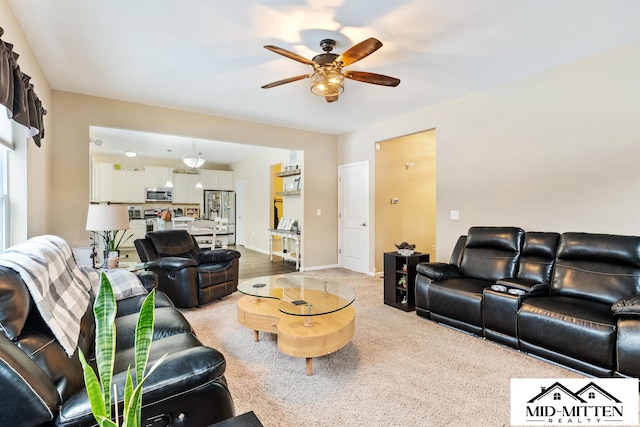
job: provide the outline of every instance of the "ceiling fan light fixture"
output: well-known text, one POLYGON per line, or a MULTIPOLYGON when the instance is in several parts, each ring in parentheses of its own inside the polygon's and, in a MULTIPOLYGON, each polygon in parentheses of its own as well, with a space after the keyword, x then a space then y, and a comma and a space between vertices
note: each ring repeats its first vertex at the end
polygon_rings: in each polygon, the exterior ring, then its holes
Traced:
POLYGON ((195 141, 192 144, 192 151, 185 154, 182 158, 184 164, 192 169, 196 169, 202 166, 205 162, 205 160, 201 158, 201 153, 196 153, 195 146, 195 141))
POLYGON ((330 96, 336 96, 340 94, 344 91, 344 77, 339 68, 330 67, 326 68, 321 68, 317 70, 314 73, 311 78, 311 92, 316 95, 325 97, 330 96))

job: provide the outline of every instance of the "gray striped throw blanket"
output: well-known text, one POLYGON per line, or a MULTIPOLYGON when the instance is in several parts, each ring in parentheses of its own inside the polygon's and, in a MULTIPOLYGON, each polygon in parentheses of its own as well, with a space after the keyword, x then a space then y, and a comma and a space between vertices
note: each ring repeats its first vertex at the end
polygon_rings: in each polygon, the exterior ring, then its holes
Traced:
POLYGON ((91 285, 88 277, 79 268, 74 258, 72 249, 66 241, 58 236, 44 235, 32 238, 23 243, 15 245, 0 254, 0 265, 10 268, 17 272, 25 283, 42 317, 69 357, 73 355, 77 346, 80 330, 80 320, 87 310, 90 299, 90 293, 91 285))

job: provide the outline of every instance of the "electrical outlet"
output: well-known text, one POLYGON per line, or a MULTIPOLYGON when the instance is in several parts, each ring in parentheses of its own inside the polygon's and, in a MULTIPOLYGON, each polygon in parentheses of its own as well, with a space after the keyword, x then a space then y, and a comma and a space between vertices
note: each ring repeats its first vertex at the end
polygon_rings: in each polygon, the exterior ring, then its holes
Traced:
POLYGON ((459 220, 459 210, 451 210, 450 213, 450 219, 453 220, 459 220))

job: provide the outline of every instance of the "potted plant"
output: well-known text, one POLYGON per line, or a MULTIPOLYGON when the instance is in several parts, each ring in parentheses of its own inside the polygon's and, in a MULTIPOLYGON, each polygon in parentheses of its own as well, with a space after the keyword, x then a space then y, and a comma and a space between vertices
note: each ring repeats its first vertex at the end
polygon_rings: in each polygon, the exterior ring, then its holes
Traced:
POLYGON ((108 231, 109 235, 109 243, 108 252, 118 252, 118 256, 120 247, 130 239, 134 235, 129 233, 128 237, 126 230, 114 230, 112 231, 108 231), (119 233, 122 232, 122 234, 119 233))
POLYGON ((117 307, 115 298, 111 284, 106 275, 102 272, 100 287, 94 304, 95 326, 95 358, 99 378, 86 360, 85 356, 79 348, 79 355, 83 368, 85 384, 93 414, 100 427, 130 427, 141 426, 141 416, 142 387, 145 380, 158 366, 164 359, 166 355, 161 358, 145 373, 153 335, 155 290, 151 291, 145 299, 140 310, 135 333, 135 378, 133 378, 129 367, 124 388, 122 424, 119 423, 117 386, 113 383, 113 395, 111 394, 115 352, 116 338, 115 319, 117 307), (115 411, 112 421, 111 406, 113 400, 115 411))
POLYGON ((407 277, 406 275, 402 275, 398 282, 398 285, 406 289, 407 287, 407 277))
POLYGON ((133 234, 126 235, 126 230, 116 230, 112 231, 108 231, 108 240, 109 242, 107 250, 107 268, 117 268, 119 263, 120 246, 127 242, 133 235, 133 234))

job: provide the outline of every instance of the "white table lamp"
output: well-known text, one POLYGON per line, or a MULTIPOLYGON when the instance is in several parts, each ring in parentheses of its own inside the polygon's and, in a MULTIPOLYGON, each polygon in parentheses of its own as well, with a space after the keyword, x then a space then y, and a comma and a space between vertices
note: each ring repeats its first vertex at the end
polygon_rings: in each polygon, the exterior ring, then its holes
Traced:
POLYGON ((128 209, 126 205, 106 204, 90 204, 88 208, 86 230, 101 233, 104 239, 105 246, 103 268, 107 268, 107 257, 111 240, 111 232, 117 230, 124 230, 130 228, 129 222, 128 209))

